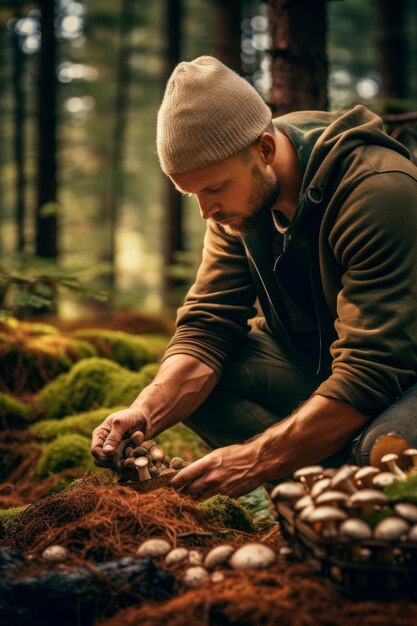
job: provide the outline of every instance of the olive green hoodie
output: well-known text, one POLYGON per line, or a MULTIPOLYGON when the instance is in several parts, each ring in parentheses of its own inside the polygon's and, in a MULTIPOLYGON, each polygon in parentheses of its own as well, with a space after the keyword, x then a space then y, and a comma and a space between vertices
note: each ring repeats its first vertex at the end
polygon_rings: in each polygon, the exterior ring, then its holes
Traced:
POLYGON ((208 221, 202 260, 195 282, 178 312, 177 329, 164 357, 179 353, 193 355, 214 369, 220 377, 225 363, 249 329, 248 320, 256 314, 254 303, 258 296, 268 329, 281 341, 293 341, 279 278, 296 262, 301 244, 307 248, 306 268, 311 282, 319 341, 317 352, 318 369, 329 367, 329 376, 318 388, 315 393, 347 402, 366 415, 377 415, 417 379, 417 168, 411 163, 407 149, 383 132, 381 119, 361 105, 351 110, 342 114, 315 112, 292 113, 274 120, 275 126, 289 137, 299 156, 303 177, 297 212, 283 243, 279 259, 274 258, 272 241, 276 234, 269 212, 249 235, 241 238, 227 235, 221 227, 208 221))

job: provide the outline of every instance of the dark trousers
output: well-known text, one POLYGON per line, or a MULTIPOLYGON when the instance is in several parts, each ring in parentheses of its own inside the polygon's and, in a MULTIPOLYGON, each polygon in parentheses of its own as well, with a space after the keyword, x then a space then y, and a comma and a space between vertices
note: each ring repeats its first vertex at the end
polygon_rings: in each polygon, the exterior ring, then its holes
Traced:
MULTIPOLYGON (((185 422, 193 430, 213 448, 241 443, 272 426, 289 415, 302 403, 307 400, 323 380, 329 376, 330 371, 316 376, 313 363, 284 342, 280 344, 269 334, 261 330, 253 330, 228 364, 219 383, 207 399, 185 422)), ((347 462, 365 465, 369 463, 370 450, 378 437, 389 432, 395 432, 409 440, 412 447, 417 447, 417 383, 366 426, 363 432, 346 448, 321 461, 324 466, 335 467, 347 462)), ((303 465, 302 451, 300 451, 299 466, 303 465)))

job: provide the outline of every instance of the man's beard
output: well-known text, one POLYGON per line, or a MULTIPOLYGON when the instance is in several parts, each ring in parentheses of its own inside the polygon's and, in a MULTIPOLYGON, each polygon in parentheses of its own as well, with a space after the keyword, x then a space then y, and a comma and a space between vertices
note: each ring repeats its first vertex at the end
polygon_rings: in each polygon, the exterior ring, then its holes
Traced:
MULTIPOLYGON (((247 214, 243 216, 236 215, 240 220, 238 224, 231 227, 227 224, 221 225, 226 233, 233 236, 243 236, 250 233, 253 229, 261 223, 266 215, 274 205, 278 199, 280 192, 278 180, 272 176, 268 177, 263 175, 255 164, 252 169, 252 176, 255 182, 249 199, 249 203, 247 214)), ((221 220, 228 218, 219 212, 213 216, 214 221, 221 220)))

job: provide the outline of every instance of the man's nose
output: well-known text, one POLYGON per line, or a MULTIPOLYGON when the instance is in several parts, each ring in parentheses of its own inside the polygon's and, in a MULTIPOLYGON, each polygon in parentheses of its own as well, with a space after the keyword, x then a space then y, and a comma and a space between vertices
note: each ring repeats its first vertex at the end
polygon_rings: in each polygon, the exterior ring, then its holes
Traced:
POLYGON ((201 217, 205 220, 209 219, 214 214, 219 211, 219 208, 217 203, 215 203, 208 201, 203 200, 202 198, 198 197, 198 201, 200 212, 201 217))

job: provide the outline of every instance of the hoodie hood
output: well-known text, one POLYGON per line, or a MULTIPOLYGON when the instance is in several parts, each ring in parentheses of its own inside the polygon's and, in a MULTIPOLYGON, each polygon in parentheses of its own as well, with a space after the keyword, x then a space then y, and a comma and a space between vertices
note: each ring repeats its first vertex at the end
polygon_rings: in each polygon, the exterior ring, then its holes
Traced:
POLYGON ((346 112, 338 113, 316 111, 296 112, 285 115, 273 120, 275 128, 288 136, 298 154, 303 172, 303 177, 299 201, 299 206, 303 203, 305 196, 309 199, 313 198, 313 204, 321 202, 325 192, 327 183, 334 172, 339 161, 359 147, 366 144, 378 145, 395 151, 410 160, 410 154, 407 148, 384 132, 382 119, 362 105, 358 105, 346 112))

